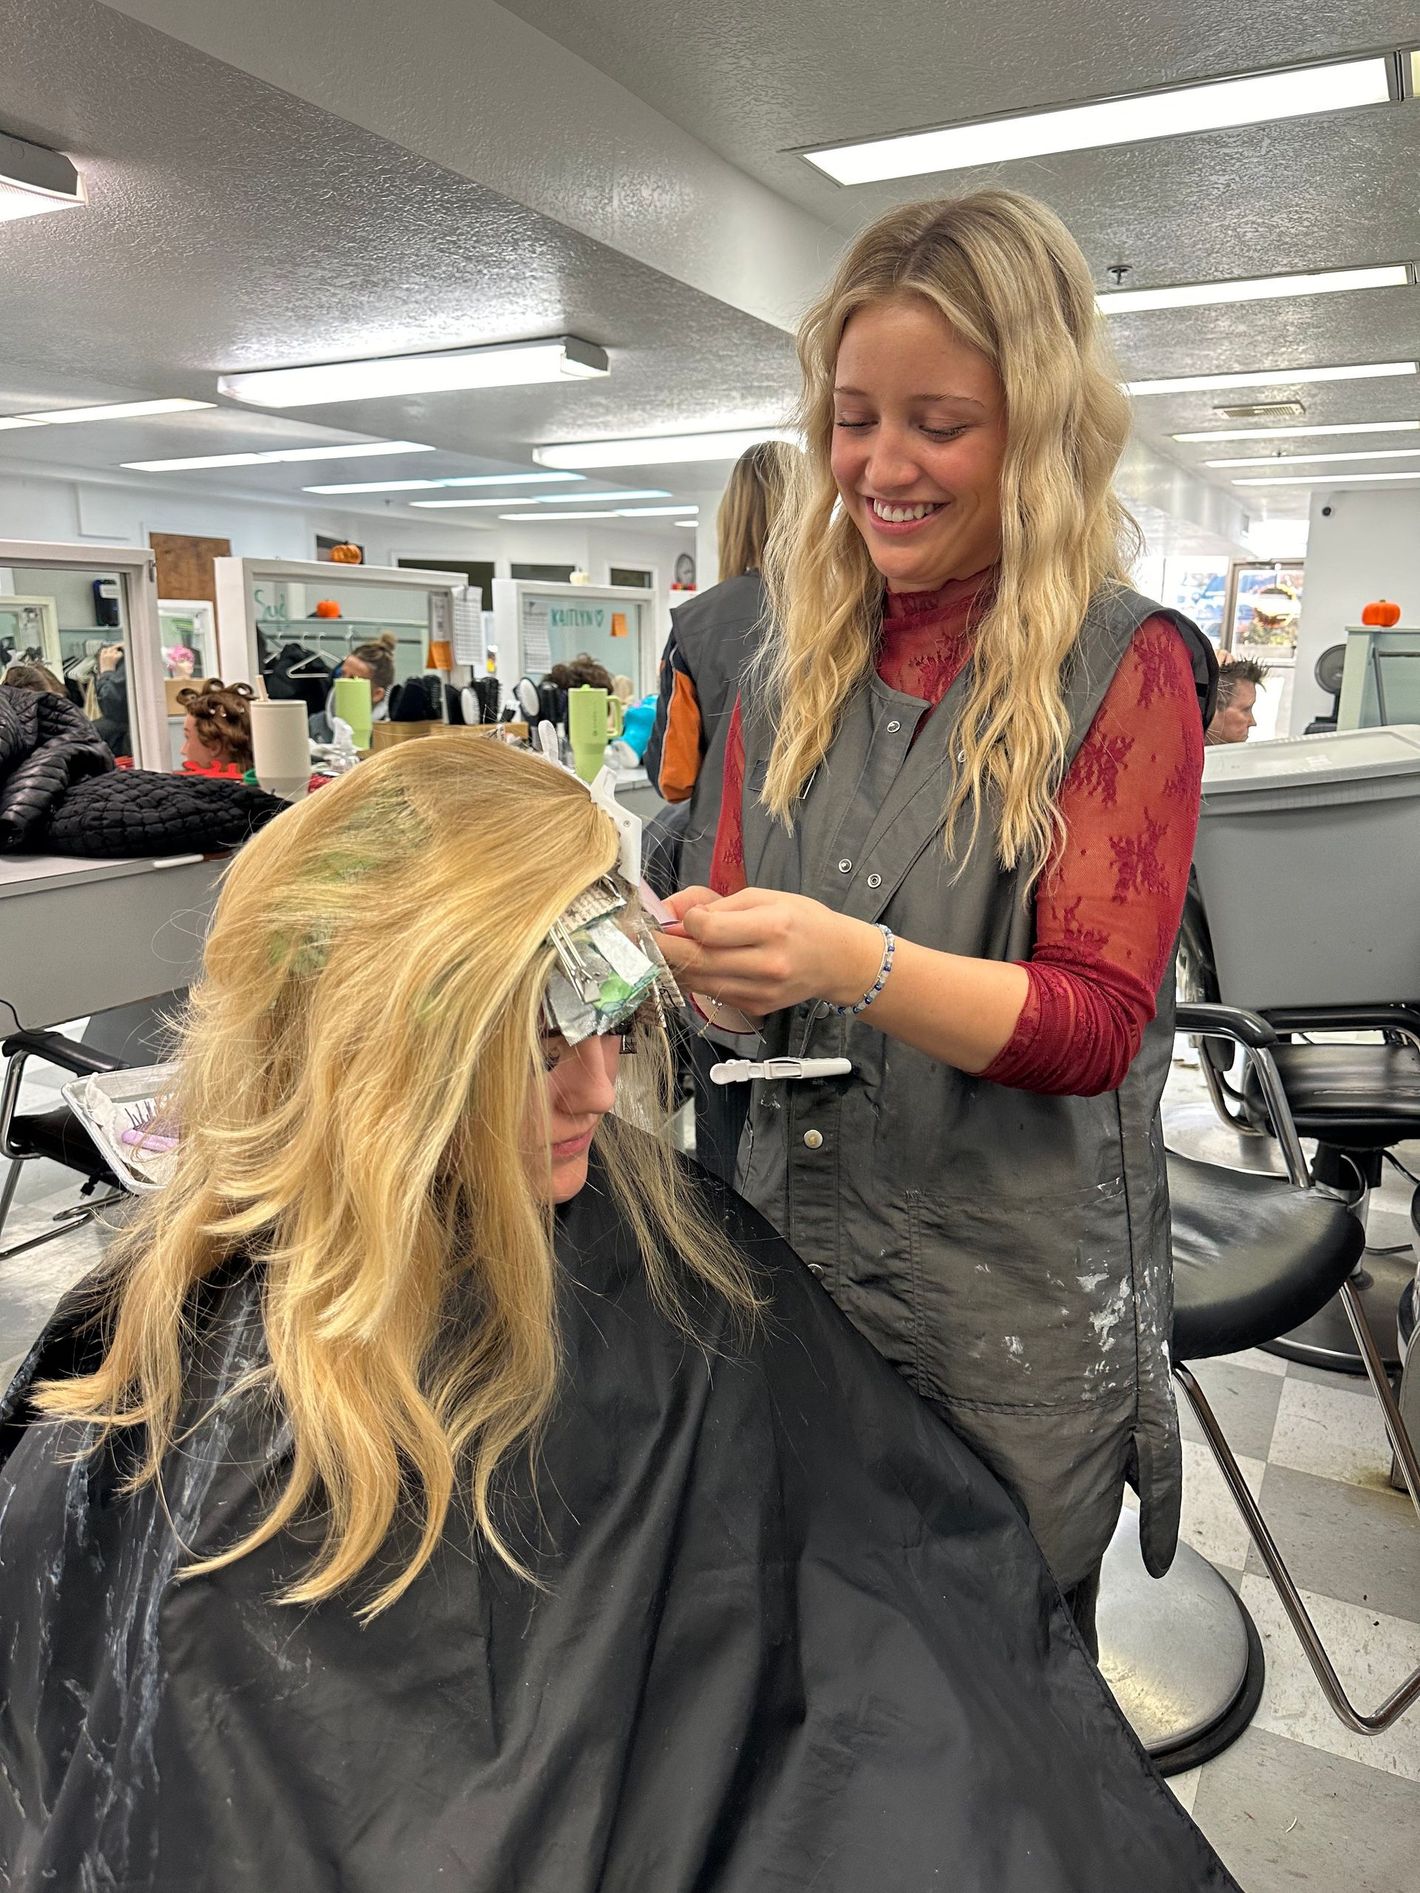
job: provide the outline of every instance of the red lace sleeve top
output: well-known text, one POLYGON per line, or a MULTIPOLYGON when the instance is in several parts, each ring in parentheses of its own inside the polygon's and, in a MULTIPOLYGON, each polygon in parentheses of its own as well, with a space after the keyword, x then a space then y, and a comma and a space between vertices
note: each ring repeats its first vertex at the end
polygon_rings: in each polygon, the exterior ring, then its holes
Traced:
MULTIPOLYGON (((1027 963, 1028 994, 1012 1037, 982 1076, 993 1082, 1034 1092, 1091 1095, 1119 1086, 1149 1024, 1179 926, 1198 819, 1204 735, 1188 653, 1169 619, 1155 615, 1139 629, 1061 786, 1060 807, 1069 839, 1058 863, 1036 886, 1036 945, 1027 963)), ((888 594, 877 671, 888 686, 937 704, 965 665, 986 587, 980 575, 929 594, 888 594)), ((712 871, 715 890, 727 894, 745 886, 742 837, 743 739, 738 703, 728 732, 724 793, 712 871)))

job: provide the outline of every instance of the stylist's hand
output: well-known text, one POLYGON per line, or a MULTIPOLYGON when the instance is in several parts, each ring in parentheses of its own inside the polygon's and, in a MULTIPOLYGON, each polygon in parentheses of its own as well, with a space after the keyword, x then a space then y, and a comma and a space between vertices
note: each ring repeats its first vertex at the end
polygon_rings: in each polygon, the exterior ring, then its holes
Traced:
POLYGON ((678 930, 662 932, 659 942, 664 955, 684 986, 755 1015, 764 1015, 814 998, 844 1005, 856 1003, 875 981, 882 960, 883 940, 878 927, 840 915, 811 898, 750 887, 726 898, 697 886, 680 892, 668 903, 680 923, 678 930))

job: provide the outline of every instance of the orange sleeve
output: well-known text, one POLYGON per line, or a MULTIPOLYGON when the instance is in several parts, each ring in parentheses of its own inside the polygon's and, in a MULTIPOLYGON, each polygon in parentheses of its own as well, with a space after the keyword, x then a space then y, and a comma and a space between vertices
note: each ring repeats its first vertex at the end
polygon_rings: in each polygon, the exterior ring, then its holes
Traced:
POLYGON ((695 787, 702 759, 702 719, 694 683, 685 671, 675 670, 673 677, 665 729, 661 748, 658 783, 660 793, 665 800, 676 803, 687 800, 695 787))

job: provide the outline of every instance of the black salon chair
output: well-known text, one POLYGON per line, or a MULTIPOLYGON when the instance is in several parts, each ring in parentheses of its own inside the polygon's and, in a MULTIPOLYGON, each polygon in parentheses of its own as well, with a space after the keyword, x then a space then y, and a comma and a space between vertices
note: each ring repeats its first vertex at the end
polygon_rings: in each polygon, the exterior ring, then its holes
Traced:
POLYGON ((10 1161, 0 1192, 0 1238, 3 1234, 24 1163, 37 1158, 47 1159, 77 1174, 82 1181, 78 1202, 55 1217, 51 1227, 42 1233, 0 1251, 0 1261, 45 1244, 86 1223, 125 1195, 122 1185, 68 1105, 62 1102, 42 1111, 20 1113, 18 1102, 25 1067, 31 1058, 44 1060, 78 1076, 122 1070, 127 1061, 99 1048, 82 1045, 53 1031, 21 1031, 5 1039, 0 1050, 7 1061, 0 1099, 0 1156, 10 1161))
MULTIPOLYGON (((1395 1145, 1420 1136, 1420 1005, 1399 1004, 1271 1009, 1263 1015, 1279 1036, 1272 1053, 1299 1134, 1318 1141, 1312 1171, 1319 1185, 1347 1197, 1364 1225, 1368 1194, 1380 1181, 1385 1154, 1395 1145), (1381 1033, 1381 1043, 1355 1043, 1358 1033, 1381 1033)), ((1390 1373, 1397 1372, 1400 1360, 1395 1319, 1401 1295, 1414 1271, 1410 1257, 1367 1250, 1352 1277, 1390 1373)), ((1201 1071, 1219 1117, 1243 1135, 1271 1136, 1271 1120, 1255 1063, 1248 1063, 1240 1085, 1232 1081, 1233 1050, 1205 1042, 1200 1051, 1201 1071)), ((1268 1345, 1268 1351, 1318 1367, 1359 1375, 1366 1369, 1338 1299, 1268 1345)), ((1179 958, 1181 996, 1206 1003, 1222 1002, 1206 916, 1196 880, 1191 878, 1185 908, 1179 958)))
MULTIPOLYGON (((1174 1270, 1173 1369, 1333 1710, 1349 1727, 1363 1733, 1381 1732, 1420 1697, 1419 1668, 1371 1714, 1357 1709, 1349 1700, 1190 1363, 1263 1345, 1339 1296, 1366 1371, 1382 1407, 1391 1444, 1420 1513, 1420 1468, 1351 1276, 1365 1243, 1361 1224, 1343 1201, 1314 1187, 1278 1071, 1279 1036, 1260 1016, 1214 1005, 1185 1005, 1178 1010, 1179 1029, 1243 1046, 1287 1163, 1287 1178, 1239 1171, 1168 1152, 1174 1270)), ((1248 1724, 1260 1699, 1263 1680, 1262 1644, 1241 1599, 1207 1561, 1185 1544, 1164 1580, 1149 1579, 1139 1554, 1136 1514, 1125 1511, 1105 1561, 1099 1612, 1101 1666, 1136 1731, 1165 1774, 1181 1772, 1220 1753, 1248 1724)))

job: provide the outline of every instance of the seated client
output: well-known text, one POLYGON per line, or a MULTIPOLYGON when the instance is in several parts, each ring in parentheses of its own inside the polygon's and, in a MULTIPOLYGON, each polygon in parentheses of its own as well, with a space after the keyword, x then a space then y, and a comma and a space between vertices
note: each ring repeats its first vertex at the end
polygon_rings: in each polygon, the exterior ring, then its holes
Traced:
POLYGON ((434 1893, 765 1893, 769 1890, 1156 1893, 1234 1886, 1128 1734, 1014 1506, 980 1462, 852 1329, 801 1264, 748 1209, 676 1158, 664 1136, 670 1069, 653 953, 607 816, 569 774, 488 740, 400 745, 277 818, 236 857, 221 893, 181 1047, 175 1171, 39 1340, 0 1412, 0 1877, 11 1893, 95 1885, 189 1893, 434 1893))

